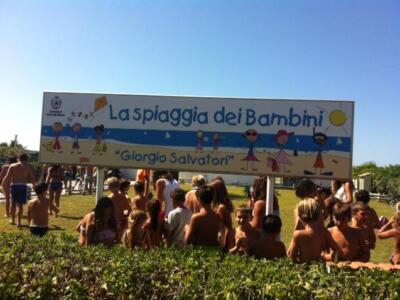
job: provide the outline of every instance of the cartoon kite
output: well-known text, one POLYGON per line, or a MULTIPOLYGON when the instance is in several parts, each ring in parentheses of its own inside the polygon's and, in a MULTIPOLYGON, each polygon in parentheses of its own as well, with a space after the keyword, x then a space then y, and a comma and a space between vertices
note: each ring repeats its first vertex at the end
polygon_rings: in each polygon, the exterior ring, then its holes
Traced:
POLYGON ((106 96, 104 96, 97 98, 95 101, 95 103, 94 112, 98 112, 96 111, 100 110, 105 107, 108 103, 106 96))

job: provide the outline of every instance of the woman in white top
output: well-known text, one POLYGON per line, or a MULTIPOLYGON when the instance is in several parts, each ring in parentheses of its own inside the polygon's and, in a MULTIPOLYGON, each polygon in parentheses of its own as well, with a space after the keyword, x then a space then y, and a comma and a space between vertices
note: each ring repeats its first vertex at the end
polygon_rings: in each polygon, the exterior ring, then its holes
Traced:
POLYGON ((354 186, 352 181, 333 181, 332 187, 335 198, 339 199, 341 202, 346 203, 352 203, 353 201, 353 194, 354 186))
POLYGON ((174 178, 173 177, 169 171, 165 171, 160 174, 160 178, 156 181, 156 189, 157 199, 162 203, 164 211, 165 211, 165 217, 167 217, 170 211, 174 209, 173 205, 173 201, 171 195, 172 191, 173 191, 180 188, 178 181, 174 178))

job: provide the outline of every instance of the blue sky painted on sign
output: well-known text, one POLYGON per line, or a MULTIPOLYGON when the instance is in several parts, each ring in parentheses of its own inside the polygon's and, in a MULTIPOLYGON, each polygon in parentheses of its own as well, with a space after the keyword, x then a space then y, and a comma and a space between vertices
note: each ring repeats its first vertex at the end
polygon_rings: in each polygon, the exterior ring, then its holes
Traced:
POLYGON ((373 160, 380 164, 400 163, 398 123, 400 104, 397 98, 400 93, 400 1, 346 1, 342 0, 322 1, 87 1, 0 1, 0 98, 2 111, 0 141, 8 141, 18 134, 20 142, 33 149, 38 149, 39 144, 42 92, 48 90, 88 92, 273 98, 335 99, 356 100, 354 159, 355 164, 373 160))

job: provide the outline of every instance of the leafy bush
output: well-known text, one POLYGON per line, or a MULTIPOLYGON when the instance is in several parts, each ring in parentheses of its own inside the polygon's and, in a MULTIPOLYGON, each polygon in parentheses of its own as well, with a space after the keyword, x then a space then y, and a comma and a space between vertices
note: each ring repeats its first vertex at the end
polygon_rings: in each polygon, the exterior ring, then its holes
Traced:
POLYGON ((285 259, 274 261, 259 260, 235 255, 225 255, 213 249, 192 249, 184 252, 174 249, 160 249, 147 252, 137 251, 128 251, 120 246, 109 249, 100 246, 83 248, 78 245, 75 237, 67 235, 57 236, 49 235, 42 239, 22 234, 0 233, 0 299, 182 299, 361 299, 391 299, 398 298, 400 294, 400 276, 396 273, 374 270, 360 270, 356 271, 333 268, 328 269, 324 264, 302 265, 295 264, 285 259))

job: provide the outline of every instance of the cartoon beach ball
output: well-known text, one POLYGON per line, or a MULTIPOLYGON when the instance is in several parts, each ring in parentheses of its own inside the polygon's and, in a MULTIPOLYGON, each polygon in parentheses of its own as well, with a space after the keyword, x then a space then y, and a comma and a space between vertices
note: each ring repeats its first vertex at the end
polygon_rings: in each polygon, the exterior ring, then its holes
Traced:
POLYGON ((345 124, 347 120, 346 114, 341 110, 335 110, 331 112, 329 118, 332 125, 337 126, 341 126, 345 124))

